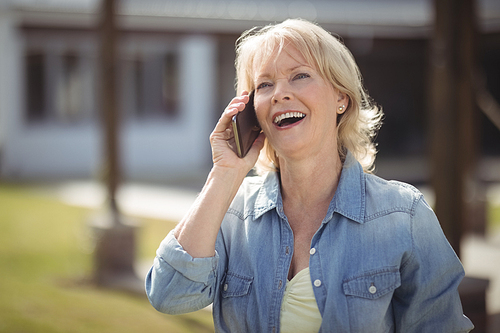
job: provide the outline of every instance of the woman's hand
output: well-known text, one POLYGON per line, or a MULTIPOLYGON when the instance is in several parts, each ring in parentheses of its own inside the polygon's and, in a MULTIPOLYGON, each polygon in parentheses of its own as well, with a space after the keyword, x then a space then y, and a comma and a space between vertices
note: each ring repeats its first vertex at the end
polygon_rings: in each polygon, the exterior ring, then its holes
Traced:
POLYGON ((246 175, 255 164, 257 160, 259 153, 263 146, 265 137, 263 133, 261 133, 254 143, 247 155, 243 158, 239 158, 235 152, 229 147, 235 145, 234 135, 232 127, 232 117, 243 110, 246 104, 249 100, 248 93, 244 92, 242 96, 236 97, 231 101, 224 111, 215 128, 210 137, 214 167, 227 168, 240 171, 246 175))

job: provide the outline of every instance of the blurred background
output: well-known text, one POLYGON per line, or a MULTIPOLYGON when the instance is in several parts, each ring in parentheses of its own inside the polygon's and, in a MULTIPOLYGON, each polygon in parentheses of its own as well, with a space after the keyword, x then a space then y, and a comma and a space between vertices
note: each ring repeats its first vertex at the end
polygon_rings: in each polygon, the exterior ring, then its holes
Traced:
POLYGON ((465 265, 467 280, 461 291, 467 315, 475 318, 476 332, 500 332, 500 251, 500 0, 370 0, 344 1, 116 0, 0 0, 0 273, 0 332, 135 332, 139 330, 185 332, 213 332, 209 311, 203 310, 192 315, 174 317, 157 314, 141 293, 142 281, 151 263, 157 245, 192 203, 212 164, 208 137, 222 111, 235 94, 234 44, 244 30, 293 17, 308 18, 340 37, 353 54, 362 72, 366 89, 385 114, 384 124, 377 138, 379 152, 376 173, 385 178, 406 181, 418 187, 435 208, 447 236, 465 265), (125 276, 124 283, 111 283, 98 272, 117 257, 125 263, 110 274, 112 280, 125 276), (102 248, 101 242, 116 244, 117 251, 102 248), (116 230, 128 225, 126 236, 116 230), (102 236, 105 228, 112 236, 102 236))

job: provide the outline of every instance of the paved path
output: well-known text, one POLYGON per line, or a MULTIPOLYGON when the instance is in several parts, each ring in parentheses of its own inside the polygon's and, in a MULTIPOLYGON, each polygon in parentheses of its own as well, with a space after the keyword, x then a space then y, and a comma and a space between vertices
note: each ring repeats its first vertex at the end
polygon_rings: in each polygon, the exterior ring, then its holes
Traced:
MULTIPOLYGON (((123 185, 117 193, 117 199, 119 207, 123 213, 134 216, 163 219, 174 221, 179 221, 187 211, 197 196, 197 191, 180 188, 176 188, 164 186, 145 185, 132 183, 123 185)), ((62 202, 72 205, 90 208, 98 208, 103 206, 106 198, 106 192, 104 187, 96 182, 75 181, 64 183, 54 186, 51 190, 62 202)))

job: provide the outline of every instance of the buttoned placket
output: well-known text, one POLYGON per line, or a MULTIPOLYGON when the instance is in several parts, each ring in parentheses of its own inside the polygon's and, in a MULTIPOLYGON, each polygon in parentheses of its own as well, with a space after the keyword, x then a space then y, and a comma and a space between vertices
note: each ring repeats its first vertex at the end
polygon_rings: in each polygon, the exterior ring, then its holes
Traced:
POLYGON ((320 252, 321 236, 325 229, 328 225, 331 218, 328 218, 329 214, 327 215, 328 220, 323 221, 322 225, 320 227, 314 235, 311 242, 311 247, 309 252, 310 256, 309 261, 309 265, 311 281, 313 286, 313 291, 321 313, 324 307, 325 298, 325 294, 319 291, 325 287, 323 279, 322 272, 320 256, 320 252))
POLYGON ((271 331, 277 331, 279 325, 281 306, 289 270, 293 249, 293 233, 286 217, 284 213, 282 205, 278 204, 276 208, 280 222, 281 235, 280 254, 278 261, 278 266, 276 272, 272 303, 270 317, 270 323, 271 331))
MULTIPOLYGON (((320 279, 315 279, 313 283, 314 286, 316 287, 320 287, 322 283, 320 279)), ((316 253, 316 249, 313 247, 312 247, 309 252, 311 257, 315 255, 316 253)))

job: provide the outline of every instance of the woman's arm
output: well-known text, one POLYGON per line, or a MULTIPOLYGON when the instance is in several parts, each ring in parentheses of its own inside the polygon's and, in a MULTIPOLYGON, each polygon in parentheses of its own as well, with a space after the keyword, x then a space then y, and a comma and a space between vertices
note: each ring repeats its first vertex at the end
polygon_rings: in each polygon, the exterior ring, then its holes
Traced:
POLYGON ((264 141, 262 133, 250 151, 244 159, 240 159, 230 148, 227 143, 232 137, 232 131, 230 125, 232 116, 243 109, 249 98, 245 95, 233 99, 222 115, 210 137, 214 165, 200 194, 187 214, 172 232, 170 232, 160 245, 153 265, 146 278, 146 293, 152 305, 159 311, 171 314, 185 313, 198 310, 210 304, 218 291, 217 276, 218 261, 219 257, 215 250, 217 239, 222 221, 245 176, 254 165, 264 141))
POLYGON ((464 316, 457 288, 464 275, 464 270, 458 258, 448 242, 433 211, 421 197, 416 206, 412 219, 412 231, 413 251, 410 257, 401 268, 401 287, 395 291, 394 300, 394 313, 396 321, 396 332, 416 332, 468 332, 474 327, 469 319, 464 316))
POLYGON ((248 154, 242 160, 231 150, 227 143, 233 136, 231 125, 231 119, 237 112, 242 111, 248 100, 248 95, 234 98, 223 113, 210 137, 213 160, 213 167, 200 194, 188 213, 175 228, 174 235, 185 250, 192 256, 196 258, 209 257, 214 256, 216 238, 224 216, 228 209, 246 175, 255 164, 264 142, 264 135, 261 134, 248 154))

